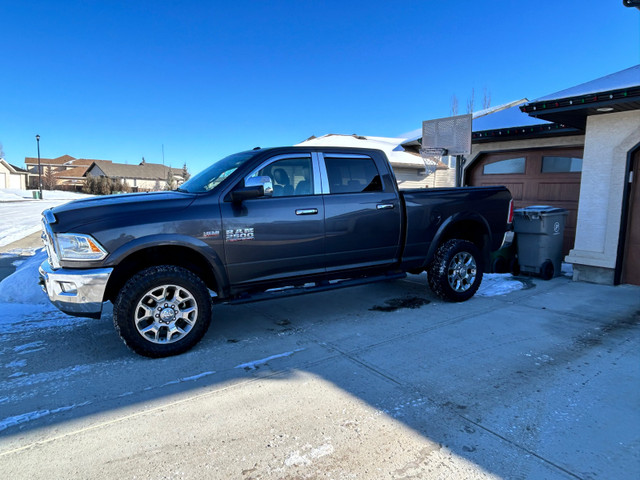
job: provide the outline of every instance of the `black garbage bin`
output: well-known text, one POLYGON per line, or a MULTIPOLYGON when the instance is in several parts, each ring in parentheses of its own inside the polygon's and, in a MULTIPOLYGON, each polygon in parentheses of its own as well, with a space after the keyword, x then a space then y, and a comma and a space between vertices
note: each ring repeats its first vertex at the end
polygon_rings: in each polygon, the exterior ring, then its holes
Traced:
POLYGON ((565 224, 568 211, 564 209, 551 206, 531 206, 515 210, 514 214, 514 230, 517 240, 518 261, 521 273, 529 273, 537 275, 546 280, 550 279, 561 274, 563 238, 565 224))

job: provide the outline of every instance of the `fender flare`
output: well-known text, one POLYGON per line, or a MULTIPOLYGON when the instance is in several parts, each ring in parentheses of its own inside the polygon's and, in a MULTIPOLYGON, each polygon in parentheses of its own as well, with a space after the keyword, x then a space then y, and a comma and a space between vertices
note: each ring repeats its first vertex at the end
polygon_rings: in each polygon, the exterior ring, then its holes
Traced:
POLYGON ((429 264, 439 246, 441 245, 443 238, 447 238, 449 232, 458 225, 463 222, 473 222, 478 224, 482 229, 480 233, 488 237, 488 241, 486 245, 478 247, 484 255, 488 254, 484 251, 492 244, 492 235, 490 227, 486 219, 482 216, 473 212, 459 212, 447 218, 440 226, 436 232, 429 246, 423 267, 426 268, 429 264))
POLYGON ((213 274, 219 290, 218 295, 223 294, 229 290, 229 281, 224 264, 216 252, 208 245, 204 242, 191 236, 175 234, 155 234, 147 236, 136 238, 120 246, 110 254, 106 261, 105 265, 116 268, 125 260, 132 255, 136 253, 147 249, 161 247, 181 247, 190 249, 206 259, 207 263, 213 274))

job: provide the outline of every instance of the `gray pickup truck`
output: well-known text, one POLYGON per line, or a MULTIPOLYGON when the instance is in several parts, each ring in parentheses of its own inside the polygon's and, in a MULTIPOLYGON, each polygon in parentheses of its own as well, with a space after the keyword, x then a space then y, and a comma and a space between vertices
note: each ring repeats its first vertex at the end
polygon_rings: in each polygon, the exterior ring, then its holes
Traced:
POLYGON ((71 315, 100 318, 104 301, 113 302, 113 322, 123 341, 135 352, 153 358, 185 353, 201 339, 209 327, 214 302, 238 303, 312 292, 396 278, 426 270, 430 288, 446 301, 467 301, 477 291, 491 252, 499 248, 512 220, 512 198, 505 187, 424 189, 400 191, 386 155, 379 150, 330 147, 282 147, 241 152, 221 159, 182 185, 177 191, 120 195, 78 200, 43 212, 43 238, 49 257, 40 267, 40 283, 55 306, 71 315))

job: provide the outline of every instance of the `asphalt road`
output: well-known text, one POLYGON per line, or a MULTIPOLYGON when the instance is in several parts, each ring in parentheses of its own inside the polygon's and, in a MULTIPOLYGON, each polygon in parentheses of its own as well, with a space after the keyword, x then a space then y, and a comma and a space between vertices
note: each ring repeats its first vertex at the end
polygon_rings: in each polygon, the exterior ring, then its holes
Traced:
POLYGON ((212 328, 194 351, 174 358, 150 360, 128 352, 115 333, 108 312, 100 321, 56 316, 55 310, 23 318, 40 328, 5 327, 0 334, 0 469, 4 478, 235 479, 383 479, 387 478, 632 479, 640 477, 640 288, 595 286, 559 278, 505 296, 473 299, 463 304, 446 304, 436 299, 424 285, 425 276, 411 276, 406 280, 248 305, 215 307, 212 328))

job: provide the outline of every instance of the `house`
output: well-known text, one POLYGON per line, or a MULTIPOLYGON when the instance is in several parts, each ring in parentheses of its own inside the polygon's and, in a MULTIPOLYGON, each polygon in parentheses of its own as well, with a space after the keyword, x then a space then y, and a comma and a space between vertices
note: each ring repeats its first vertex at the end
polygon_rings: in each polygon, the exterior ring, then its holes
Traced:
POLYGON ((0 189, 11 189, 26 190, 28 172, 25 170, 9 163, 4 158, 0 158, 0 189))
MULTIPOLYGON (((85 180, 84 175, 95 160, 89 159, 78 159, 68 155, 64 155, 56 158, 40 158, 40 165, 41 179, 43 179, 49 169, 52 170, 57 188, 73 190, 80 190, 85 180)), ((28 174, 28 179, 27 184, 29 188, 38 188, 38 158, 30 157, 25 157, 25 164, 28 174)), ((106 160, 103 162, 111 162, 106 160)))
POLYGON ((462 171, 464 185, 507 185, 513 194, 516 206, 548 204, 565 208, 569 211, 565 235, 565 261, 573 265, 574 279, 606 284, 630 283, 640 285, 640 161, 640 64, 625 70, 531 101, 524 101, 516 106, 473 121, 472 152, 463 159, 462 171))
POLYGON ((397 138, 333 134, 329 134, 319 137, 312 137, 297 145, 304 146, 340 146, 379 149, 386 153, 395 174, 398 184, 402 188, 418 188, 442 186, 452 186, 455 179, 455 170, 443 162, 438 163, 428 160, 426 164, 419 153, 419 144, 403 146, 407 142, 407 138, 397 138))
POLYGON ((167 179, 170 174, 175 178, 178 184, 184 181, 184 176, 183 169, 171 168, 160 164, 148 163, 143 160, 139 165, 134 165, 115 163, 108 161, 98 160, 94 160, 87 170, 85 176, 88 177, 108 177, 114 179, 119 179, 125 182, 135 191, 162 190, 167 184, 167 179))

